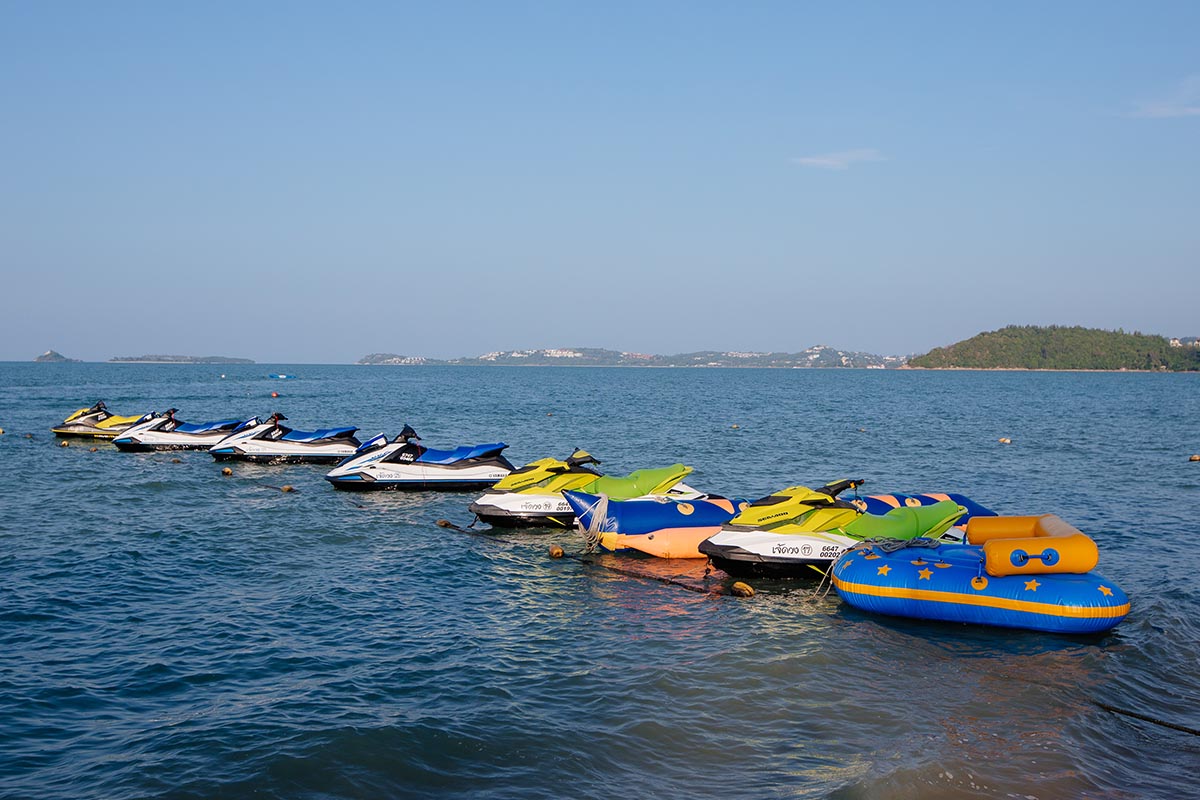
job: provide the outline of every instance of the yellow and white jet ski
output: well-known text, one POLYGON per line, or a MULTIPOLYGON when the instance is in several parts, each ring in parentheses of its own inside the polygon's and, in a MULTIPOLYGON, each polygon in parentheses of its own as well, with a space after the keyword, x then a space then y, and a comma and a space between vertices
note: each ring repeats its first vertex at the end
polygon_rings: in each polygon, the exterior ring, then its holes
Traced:
POLYGON ((130 416, 117 416, 108 411, 103 401, 99 401, 91 407, 79 409, 70 415, 59 425, 51 429, 56 436, 62 438, 75 437, 111 440, 141 420, 148 419, 150 415, 130 416))

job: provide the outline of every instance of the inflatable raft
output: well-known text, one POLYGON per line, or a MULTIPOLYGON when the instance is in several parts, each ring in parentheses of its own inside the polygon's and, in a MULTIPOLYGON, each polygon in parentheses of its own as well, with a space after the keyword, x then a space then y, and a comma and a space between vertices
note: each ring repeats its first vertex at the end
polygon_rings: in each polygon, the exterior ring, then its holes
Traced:
POLYGON ((858 609, 887 615, 1064 633, 1095 633, 1112 629, 1130 612, 1130 602, 1118 585, 1091 571, 1098 563, 1098 551, 1093 540, 1053 514, 1037 516, 1003 517, 973 517, 968 524, 966 544, 940 544, 926 540, 893 543, 865 542, 842 555, 833 567, 832 582, 841 599, 858 609))

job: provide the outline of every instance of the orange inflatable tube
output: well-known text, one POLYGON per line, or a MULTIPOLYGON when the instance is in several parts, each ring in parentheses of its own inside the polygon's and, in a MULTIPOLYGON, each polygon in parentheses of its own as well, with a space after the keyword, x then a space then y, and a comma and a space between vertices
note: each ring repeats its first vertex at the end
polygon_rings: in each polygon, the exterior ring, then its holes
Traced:
POLYGON ((1088 573, 1098 565, 1098 550, 1093 540, 1054 514, 1036 516, 986 517, 973 517, 967 525, 967 542, 983 546, 986 573, 996 577, 1025 574, 1088 573))

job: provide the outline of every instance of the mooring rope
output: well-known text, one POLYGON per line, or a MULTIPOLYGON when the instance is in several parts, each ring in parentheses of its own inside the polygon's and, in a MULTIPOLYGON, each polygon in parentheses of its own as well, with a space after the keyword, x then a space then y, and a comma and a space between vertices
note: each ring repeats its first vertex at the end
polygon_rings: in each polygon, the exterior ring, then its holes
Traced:
POLYGON ((1190 734, 1196 736, 1200 736, 1200 730, 1159 719, 1143 714, 1123 709, 1098 701, 1093 701, 1094 705, 1100 708, 1113 713, 1126 716, 1137 719, 1170 729, 1190 734))
POLYGON ((591 554, 599 551, 602 529, 606 522, 609 500, 607 494, 601 494, 595 503, 591 504, 588 508, 592 519, 586 528, 582 528, 585 540, 585 553, 591 554))
MULTIPOLYGON (((701 594, 724 595, 733 595, 724 586, 698 586, 665 576, 658 576, 626 569, 603 563, 587 557, 591 553, 577 554, 564 552, 556 557, 569 559, 584 565, 597 567, 626 576, 654 581, 662 584, 671 585, 701 594)), ((499 541, 516 544, 516 540, 498 536, 489 532, 462 527, 444 519, 440 519, 435 522, 440 527, 445 528, 494 541, 499 541)))

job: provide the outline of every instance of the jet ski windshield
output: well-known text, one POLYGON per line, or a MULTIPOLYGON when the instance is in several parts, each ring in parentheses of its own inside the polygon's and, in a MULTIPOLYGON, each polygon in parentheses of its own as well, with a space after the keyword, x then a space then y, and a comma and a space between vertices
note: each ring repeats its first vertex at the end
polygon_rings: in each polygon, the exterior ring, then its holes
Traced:
POLYGON ((420 441, 421 438, 412 427, 406 424, 399 434, 393 439, 394 443, 402 443, 410 441, 420 441))

